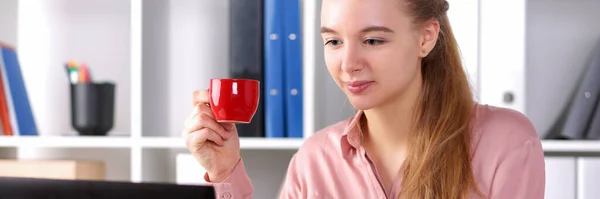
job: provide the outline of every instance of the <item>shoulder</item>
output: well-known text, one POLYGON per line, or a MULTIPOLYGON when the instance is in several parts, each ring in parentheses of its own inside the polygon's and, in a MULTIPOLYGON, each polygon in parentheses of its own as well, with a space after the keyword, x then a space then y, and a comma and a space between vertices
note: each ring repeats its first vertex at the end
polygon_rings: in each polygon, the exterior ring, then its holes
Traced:
POLYGON ((344 141, 346 130, 351 124, 353 117, 348 118, 348 119, 337 122, 317 131, 311 136, 305 139, 302 144, 294 155, 294 160, 308 164, 317 164, 322 166, 330 164, 343 154, 343 146, 349 146, 346 141, 344 141), (327 161, 322 160, 327 158, 327 161))
POLYGON ((290 175, 298 181, 307 181, 316 180, 312 176, 321 176, 328 175, 329 171, 335 166, 332 166, 338 164, 342 153, 341 151, 340 142, 344 134, 344 131, 349 121, 340 121, 318 131, 313 135, 305 139, 300 147, 292 157, 288 170, 288 175, 290 175))
POLYGON ((539 142, 539 136, 534 126, 529 118, 521 112, 512 109, 486 105, 477 105, 476 112, 474 118, 473 141, 478 146, 499 147, 496 149, 504 149, 509 150, 518 148, 528 144, 539 142))
POLYGON ((319 130, 309 137, 305 139, 303 143, 298 150, 297 154, 302 155, 313 155, 317 153, 323 152, 323 150, 330 151, 336 144, 340 144, 340 141, 344 135, 346 128, 351 120, 344 120, 338 122, 319 130))
POLYGON ((474 173, 479 188, 491 198, 543 198, 544 169, 545 167, 543 149, 538 135, 531 121, 522 113, 518 111, 510 109, 486 105, 477 105, 475 117, 475 127, 473 132, 472 163, 474 173), (523 184, 523 182, 528 182, 528 184, 523 184))

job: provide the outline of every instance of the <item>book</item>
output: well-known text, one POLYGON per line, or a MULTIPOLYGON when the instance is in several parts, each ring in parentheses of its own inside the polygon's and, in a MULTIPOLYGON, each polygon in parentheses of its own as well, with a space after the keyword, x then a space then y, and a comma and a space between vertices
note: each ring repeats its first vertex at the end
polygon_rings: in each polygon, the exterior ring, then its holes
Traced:
MULTIPOLYGON (((264 33, 263 22, 263 0, 230 0, 230 76, 234 78, 253 79, 261 82, 260 92, 264 94, 264 79, 263 70, 264 58, 263 37, 264 33)), ((240 137, 264 137, 264 100, 259 100, 259 104, 256 112, 251 122, 247 124, 236 124, 237 129, 240 137)))
POLYGON ((561 125, 555 125, 547 137, 549 139, 585 139, 587 130, 588 127, 598 100, 600 96, 600 45, 597 45, 592 58, 571 100, 569 103, 568 108, 564 110, 563 115, 556 123, 561 125))
POLYGON ((282 37, 283 31, 282 22, 283 0, 265 0, 264 5, 264 42, 264 57, 265 61, 264 66, 264 85, 265 92, 263 93, 265 104, 265 137, 276 137, 280 138, 285 136, 284 111, 284 102, 283 93, 284 89, 283 80, 284 73, 283 72, 283 41, 282 37))
POLYGON ((0 49, 1 73, 5 91, 5 95, 8 103, 9 112, 9 116, 11 116, 11 126, 14 134, 23 135, 38 135, 38 131, 33 112, 30 104, 24 79, 21 70, 18 57, 15 49, 5 46, 1 46, 0 49))
POLYGON ((284 67, 284 85, 285 91, 284 95, 285 105, 285 117, 286 137, 295 138, 303 138, 303 78, 302 55, 302 42, 301 25, 300 0, 283 0, 283 25, 284 67))
POLYGON ((600 100, 599 98, 594 109, 594 113, 590 121, 589 127, 586 133, 586 139, 595 140, 596 140, 600 139, 600 100))

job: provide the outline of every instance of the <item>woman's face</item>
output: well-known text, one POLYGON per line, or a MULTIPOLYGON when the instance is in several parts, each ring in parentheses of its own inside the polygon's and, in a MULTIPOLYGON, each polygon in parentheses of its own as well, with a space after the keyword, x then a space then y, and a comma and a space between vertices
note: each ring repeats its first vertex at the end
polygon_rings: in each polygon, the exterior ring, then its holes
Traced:
POLYGON ((411 18, 405 14, 399 0, 323 0, 321 15, 321 30, 324 47, 324 55, 327 67, 334 80, 347 96, 354 107, 360 110, 367 110, 399 99, 407 92, 419 92, 421 79, 420 72, 420 63, 424 42, 422 31, 416 31, 411 24, 411 18))

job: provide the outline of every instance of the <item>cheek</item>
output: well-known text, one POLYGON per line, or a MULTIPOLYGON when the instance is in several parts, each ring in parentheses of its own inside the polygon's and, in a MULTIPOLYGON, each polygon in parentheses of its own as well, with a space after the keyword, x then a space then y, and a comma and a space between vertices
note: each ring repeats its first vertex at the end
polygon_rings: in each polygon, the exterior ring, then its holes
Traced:
POLYGON ((324 57, 326 66, 328 71, 335 81, 337 82, 340 75, 341 69, 341 63, 339 59, 337 58, 333 52, 329 52, 326 50, 325 49, 324 57))
POLYGON ((404 87, 408 82, 412 81, 413 77, 419 72, 418 59, 418 53, 412 52, 415 47, 410 47, 407 45, 399 46, 384 53, 380 52, 379 56, 377 54, 378 59, 372 59, 372 61, 376 61, 377 63, 373 62, 372 67, 378 67, 373 69, 378 71, 378 75, 384 83, 383 84, 387 86, 385 87, 398 89, 398 87, 404 87))

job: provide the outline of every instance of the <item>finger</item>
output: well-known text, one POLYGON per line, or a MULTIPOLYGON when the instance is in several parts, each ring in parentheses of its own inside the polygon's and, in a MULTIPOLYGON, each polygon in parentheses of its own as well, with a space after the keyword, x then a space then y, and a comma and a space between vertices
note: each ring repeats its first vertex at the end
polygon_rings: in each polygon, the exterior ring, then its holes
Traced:
POLYGON ((227 139, 229 138, 231 133, 228 131, 220 124, 215 120, 211 118, 205 114, 199 114, 192 119, 196 121, 189 122, 192 124, 188 127, 188 132, 192 132, 200 130, 204 128, 207 128, 217 133, 223 139, 227 139))
MULTIPOLYGON (((192 111, 189 116, 185 119, 184 123, 184 127, 187 128, 191 126, 193 121, 197 121, 197 119, 196 117, 201 113, 200 106, 199 104, 193 107, 192 111)), ((183 133, 187 134, 190 133, 186 131, 183 133)))
POLYGON ((194 106, 198 104, 209 104, 209 95, 208 90, 200 90, 198 91, 194 91, 193 98, 193 103, 194 106))
POLYGON ((185 121, 184 128, 182 132, 182 136, 185 137, 186 137, 190 134, 201 129, 201 127, 200 127, 196 124, 198 120, 199 114, 191 114, 185 121))
POLYGON ((192 101, 192 106, 196 107, 198 103, 198 96, 200 92, 201 91, 196 90, 193 92, 192 101))
POLYGON ((229 139, 231 132, 226 129, 219 123, 215 120, 209 116, 205 114, 201 114, 199 115, 200 121, 200 125, 206 128, 208 128, 212 130, 218 134, 224 139, 229 139))
POLYGON ((215 118, 211 108, 207 106, 203 105, 200 105, 200 104, 196 107, 198 108, 197 112, 198 114, 202 114, 206 115, 210 118, 214 120, 215 118))
POLYGON ((236 127, 234 123, 219 123, 228 131, 233 131, 235 128, 236 127))
POLYGON ((197 144, 199 145, 204 143, 205 142, 210 141, 214 143, 218 146, 224 146, 224 141, 218 134, 211 130, 207 128, 197 131, 195 131, 188 135, 190 136, 190 137, 187 142, 188 146, 192 145, 197 144))
MULTIPOLYGON (((198 107, 198 113, 191 116, 185 121, 185 129, 181 135, 185 137, 188 134, 202 129, 203 128, 208 128, 216 132, 224 139, 230 139, 232 132, 235 128, 235 124, 231 123, 219 123, 215 120, 209 108, 208 114, 203 113, 208 111, 206 110, 201 110, 198 107), (207 119, 209 121, 203 121, 207 119)), ((199 107, 205 107, 200 105, 199 107)))

